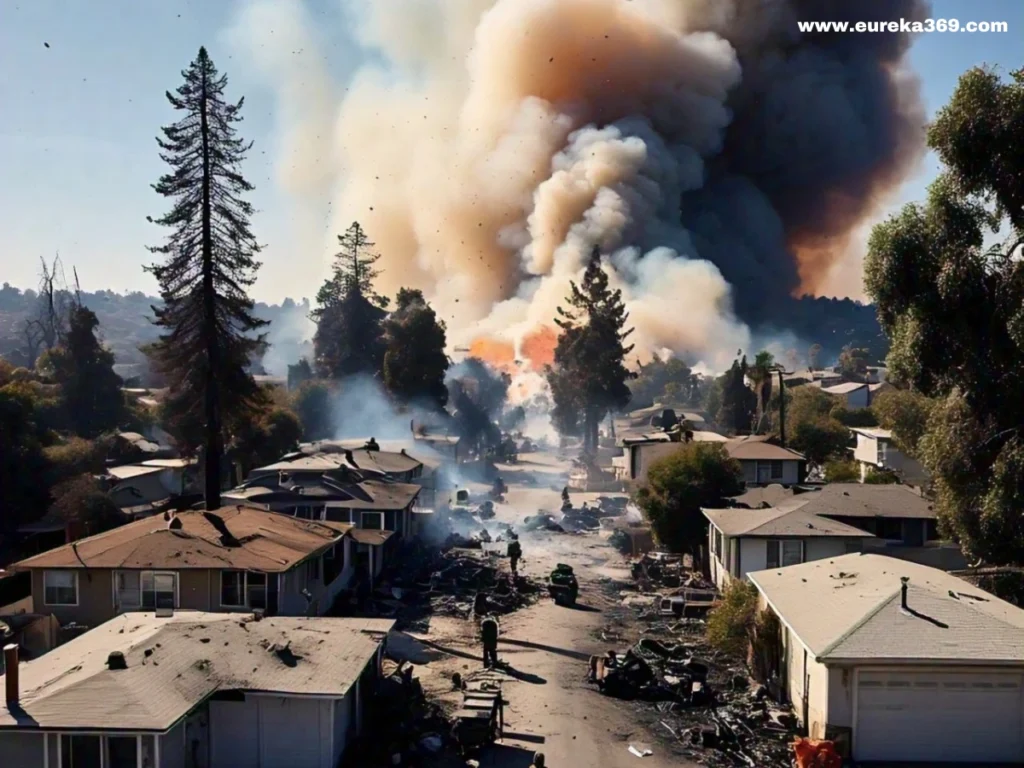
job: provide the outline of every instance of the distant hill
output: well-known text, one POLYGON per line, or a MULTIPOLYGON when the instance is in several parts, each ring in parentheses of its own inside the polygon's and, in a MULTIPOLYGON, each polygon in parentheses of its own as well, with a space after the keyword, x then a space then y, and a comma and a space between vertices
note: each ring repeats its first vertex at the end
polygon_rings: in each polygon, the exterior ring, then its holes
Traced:
MULTIPOLYGON (((114 353, 121 375, 130 370, 127 366, 144 366, 146 361, 138 347, 157 339, 158 329, 152 323, 152 306, 161 304, 159 299, 139 292, 120 294, 111 291, 81 292, 82 303, 95 312, 100 322, 100 332, 104 341, 114 353)), ((262 319, 269 321, 268 336, 271 346, 262 362, 267 374, 286 375, 288 363, 294 363, 302 356, 311 356, 314 325, 308 318, 311 308, 308 298, 298 303, 288 297, 281 305, 256 304, 254 313, 262 319)), ((0 290, 0 355, 16 365, 23 365, 27 357, 22 329, 25 322, 37 310, 39 298, 34 290, 22 291, 5 283, 0 290)))
MULTIPOLYGON (((802 356, 809 346, 816 343, 822 346, 822 362, 836 358, 845 345, 867 348, 873 361, 883 361, 888 351, 888 343, 878 325, 874 307, 845 299, 811 298, 793 299, 779 310, 779 316, 771 328, 761 329, 758 335, 786 337, 788 346, 804 346, 797 350, 802 356)), ((109 290, 81 294, 82 302, 97 314, 103 339, 115 354, 118 366, 136 366, 146 364, 138 347, 156 339, 158 330, 151 322, 153 305, 159 304, 159 299, 139 292, 119 294, 109 290)), ((256 314, 271 323, 267 333, 271 346, 263 360, 264 372, 278 376, 287 375, 287 365, 304 356, 311 357, 314 325, 309 319, 310 303, 307 298, 297 302, 288 297, 280 305, 256 304, 256 314)), ((21 330, 25 321, 37 308, 39 297, 34 290, 21 291, 5 283, 0 290, 0 355, 16 365, 23 365, 25 358, 25 340, 21 330)))

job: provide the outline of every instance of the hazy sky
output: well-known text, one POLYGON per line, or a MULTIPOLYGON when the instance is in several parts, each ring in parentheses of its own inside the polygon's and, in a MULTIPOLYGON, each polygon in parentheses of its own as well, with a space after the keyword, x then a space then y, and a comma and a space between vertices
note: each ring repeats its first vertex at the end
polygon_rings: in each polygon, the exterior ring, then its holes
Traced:
MULTIPOLYGON (((246 96, 242 134, 255 142, 244 174, 258 187, 251 199, 259 212, 253 223, 258 239, 267 244, 254 296, 264 302, 313 295, 324 273, 323 252, 308 245, 327 235, 309 236, 310 228, 327 227, 327 205, 295 200, 277 184, 276 150, 279 128, 276 102, 254 62, 234 46, 231 31, 243 2, 221 0, 0 0, 0 283, 35 287, 39 257, 59 252, 67 265, 75 265, 84 289, 140 290, 154 294, 156 281, 141 268, 153 259, 144 246, 158 244, 164 233, 145 219, 165 212, 168 203, 149 188, 166 168, 158 157, 154 138, 160 126, 175 119, 163 92, 180 84, 180 73, 202 45, 206 45, 218 67, 229 75, 229 96, 246 96)), ((1019 0, 934 0, 933 18, 1010 22, 1009 34, 924 34, 915 42, 911 62, 921 78, 929 114, 946 102, 963 70, 981 63, 998 64, 1004 72, 1024 66, 1024 3, 1019 0)), ((306 5, 324 36, 324 56, 339 87, 360 62, 362 53, 346 35, 342 0, 307 0, 306 5)), ((919 174, 904 185, 898 202, 920 198, 937 165, 930 158, 919 174)))

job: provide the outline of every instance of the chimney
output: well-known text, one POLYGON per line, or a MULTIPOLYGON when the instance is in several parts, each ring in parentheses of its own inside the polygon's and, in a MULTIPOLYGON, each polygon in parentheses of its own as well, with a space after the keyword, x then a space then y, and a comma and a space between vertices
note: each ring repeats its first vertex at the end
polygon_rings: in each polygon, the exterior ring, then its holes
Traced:
POLYGON ((109 654, 107 661, 108 670, 123 670, 127 669, 127 665, 125 657, 123 653, 118 651, 114 651, 109 654))
POLYGON ((9 710, 17 706, 19 701, 19 648, 17 644, 9 644, 4 646, 4 650, 6 701, 7 706, 9 710))
POLYGON ((908 585, 909 581, 909 577, 901 577, 901 605, 903 610, 908 610, 907 599, 908 585))

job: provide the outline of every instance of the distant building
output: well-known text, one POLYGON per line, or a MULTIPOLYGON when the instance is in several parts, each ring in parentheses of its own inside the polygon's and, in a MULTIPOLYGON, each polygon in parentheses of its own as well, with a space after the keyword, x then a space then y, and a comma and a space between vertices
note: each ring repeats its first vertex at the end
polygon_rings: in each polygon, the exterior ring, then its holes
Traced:
POLYGON ((856 439, 856 444, 853 450, 853 458, 859 466, 861 481, 865 480, 869 473, 877 470, 894 472, 903 483, 921 488, 927 487, 929 480, 928 472, 920 462, 903 454, 894 443, 891 430, 874 427, 850 428, 856 439))
POLYGON ((868 383, 856 382, 843 382, 826 387, 822 386, 822 391, 841 400, 844 406, 851 410, 866 408, 870 405, 870 391, 868 383))
POLYGON ((773 484, 792 485, 805 481, 806 459, 802 454, 770 442, 767 436, 746 436, 731 439, 724 444, 729 455, 740 463, 743 471, 743 478, 748 486, 773 484))

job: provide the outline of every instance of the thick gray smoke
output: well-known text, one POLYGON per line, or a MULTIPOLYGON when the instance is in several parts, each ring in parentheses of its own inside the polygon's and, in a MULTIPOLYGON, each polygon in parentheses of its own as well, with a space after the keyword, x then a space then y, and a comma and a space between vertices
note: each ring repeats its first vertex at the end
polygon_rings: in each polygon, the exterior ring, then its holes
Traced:
MULTIPOLYGON (((752 341, 749 328, 780 319, 796 291, 860 294, 860 285, 837 291, 828 282, 843 271, 851 235, 922 156, 924 119, 915 82, 902 68, 910 39, 900 34, 800 34, 796 21, 922 19, 928 10, 921 0, 378 0, 352 3, 360 41, 374 60, 357 73, 339 107, 335 138, 308 167, 308 189, 322 187, 325 166, 335 173, 336 230, 359 218, 384 255, 382 289, 391 293, 404 284, 422 288, 446 320, 454 345, 489 336, 515 345, 548 324, 595 243, 609 256, 606 266, 627 302, 640 355, 675 353, 718 366, 752 341)), ((282 76, 278 82, 282 106, 302 116, 302 96, 282 76)), ((288 46, 297 44, 303 15, 289 15, 288 46)), ((310 126, 323 124, 322 104, 308 104, 310 126)), ((274 6, 278 14, 301 8, 292 1, 274 6)), ((272 45, 264 29, 252 45, 272 45)), ((298 185, 301 164, 288 181, 298 185)), ((308 134, 291 124, 290 136, 308 134)), ((295 148, 285 153, 294 167, 295 148)))

